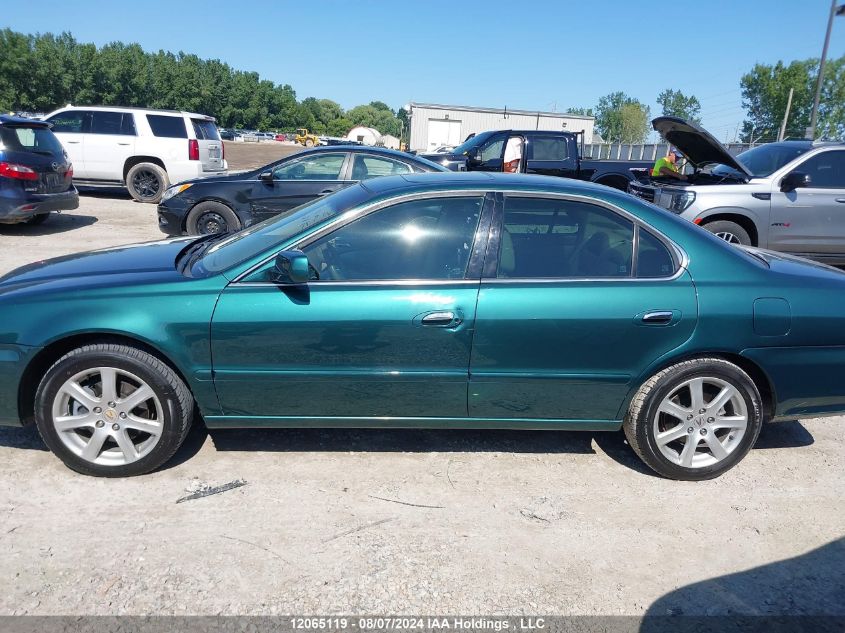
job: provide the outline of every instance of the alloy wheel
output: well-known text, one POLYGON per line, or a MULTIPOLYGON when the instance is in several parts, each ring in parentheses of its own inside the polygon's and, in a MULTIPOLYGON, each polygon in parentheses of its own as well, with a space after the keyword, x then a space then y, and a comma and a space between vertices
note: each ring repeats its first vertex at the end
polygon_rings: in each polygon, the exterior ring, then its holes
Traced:
POLYGON ((96 367, 79 372, 64 382, 53 400, 52 411, 52 423, 61 442, 76 455, 93 464, 112 466, 125 465, 141 459, 154 449, 162 435, 164 418, 161 403, 152 388, 142 379, 127 371, 111 367, 96 367))
POLYGON ((154 199, 159 193, 162 186, 157 174, 150 170, 142 169, 134 173, 133 182, 133 187, 138 196, 145 199, 154 199))
POLYGON ((653 419, 654 438, 657 446, 663 456, 676 465, 693 469, 711 466, 724 460, 741 444, 748 424, 748 409, 744 398, 738 388, 723 379, 714 377, 698 377, 685 381, 663 399, 653 419))
POLYGON ((714 234, 720 238, 729 243, 736 244, 741 244, 741 240, 734 234, 729 232, 718 232, 714 234))

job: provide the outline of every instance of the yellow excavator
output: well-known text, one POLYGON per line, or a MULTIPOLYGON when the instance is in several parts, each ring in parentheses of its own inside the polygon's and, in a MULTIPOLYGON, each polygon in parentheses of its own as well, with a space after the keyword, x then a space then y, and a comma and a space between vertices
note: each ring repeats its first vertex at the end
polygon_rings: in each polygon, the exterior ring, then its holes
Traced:
POLYGON ((301 128, 296 130, 296 134, 294 139, 296 143, 308 147, 313 147, 319 145, 319 138, 314 134, 309 133, 308 129, 301 128))

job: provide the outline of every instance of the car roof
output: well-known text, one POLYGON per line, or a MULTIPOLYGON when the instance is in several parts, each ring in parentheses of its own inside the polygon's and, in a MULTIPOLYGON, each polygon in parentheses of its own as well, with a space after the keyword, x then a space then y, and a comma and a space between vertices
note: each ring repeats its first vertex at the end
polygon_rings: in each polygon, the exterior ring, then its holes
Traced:
POLYGON ((424 158, 401 151, 381 147, 361 145, 351 143, 347 145, 343 144, 321 146, 308 149, 291 155, 291 157, 303 155, 306 152, 311 153, 334 152, 342 151, 356 153, 366 153, 385 156, 413 163, 430 168, 434 171, 441 172, 450 171, 443 166, 424 158))
POLYGON ((131 106, 121 106, 117 105, 111 106, 79 106, 70 104, 66 106, 55 110, 53 112, 61 111, 80 110, 105 111, 134 111, 150 113, 179 114, 194 118, 200 118, 215 121, 214 117, 205 114, 167 109, 148 108, 131 106))
POLYGON ((450 172, 444 173, 420 173, 382 177, 364 181, 360 185, 374 194, 388 193, 400 189, 409 192, 417 191, 421 192, 442 189, 480 189, 492 191, 499 190, 516 190, 530 192, 554 192, 586 195, 607 194, 610 190, 605 186, 583 181, 551 176, 481 172, 450 172))
POLYGON ((47 122, 30 118, 5 115, 0 115, 0 125, 17 126, 44 127, 48 128, 51 126, 47 122))

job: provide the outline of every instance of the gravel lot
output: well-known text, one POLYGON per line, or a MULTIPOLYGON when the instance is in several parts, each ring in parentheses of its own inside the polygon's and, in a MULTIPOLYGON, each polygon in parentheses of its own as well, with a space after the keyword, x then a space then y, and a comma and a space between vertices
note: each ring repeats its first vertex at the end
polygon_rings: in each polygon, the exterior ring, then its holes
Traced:
MULTIPOLYGON (((842 417, 768 425, 755 448, 740 466, 714 482, 682 483, 659 479, 642 467, 619 433, 331 430, 205 431, 199 424, 178 456, 162 472, 127 480, 93 479, 74 474, 48 453, 33 429, 0 429, 0 614, 273 614, 277 613, 476 614, 845 614, 845 455, 842 417), (247 485, 217 495, 176 503, 190 492, 240 479, 247 485)), ((154 206, 135 203, 121 193, 84 195, 80 208, 37 227, 0 227, 0 274, 31 261, 94 248, 160 238, 154 206)))

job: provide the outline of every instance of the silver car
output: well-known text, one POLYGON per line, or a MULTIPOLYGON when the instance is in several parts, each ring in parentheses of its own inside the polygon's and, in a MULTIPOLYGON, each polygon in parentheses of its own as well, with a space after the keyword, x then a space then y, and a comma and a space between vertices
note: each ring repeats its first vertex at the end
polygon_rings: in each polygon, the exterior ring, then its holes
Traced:
POLYGON ((652 122, 655 129, 682 152, 695 170, 685 181, 664 177, 652 177, 631 183, 629 191, 701 226, 727 241, 785 252, 835 264, 845 264, 845 144, 812 142, 807 140, 772 143, 753 148, 734 157, 710 134, 696 125, 674 117, 659 117, 652 122))

